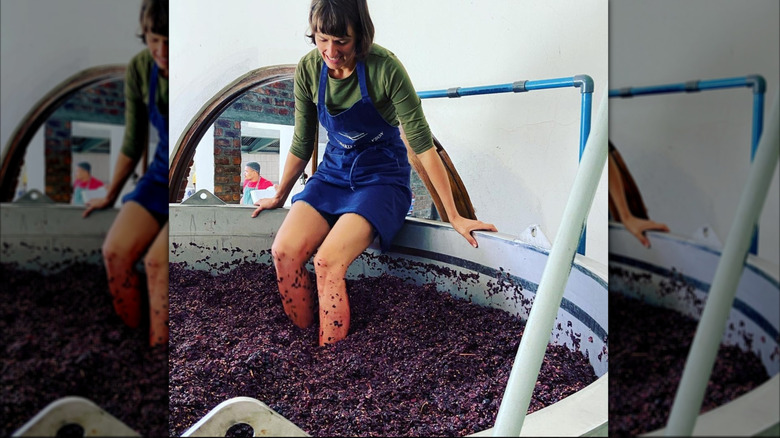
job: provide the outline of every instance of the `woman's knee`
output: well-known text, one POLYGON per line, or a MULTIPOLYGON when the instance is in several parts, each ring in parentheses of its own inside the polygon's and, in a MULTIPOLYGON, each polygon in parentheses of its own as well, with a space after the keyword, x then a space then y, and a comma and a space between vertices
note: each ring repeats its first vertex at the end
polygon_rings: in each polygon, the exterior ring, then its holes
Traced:
POLYGON ((168 269, 168 265, 167 254, 165 254, 166 258, 156 254, 148 253, 144 258, 144 267, 148 278, 157 278, 161 279, 164 277, 167 281, 168 269))
POLYGON ((126 245, 123 244, 122 240, 112 239, 106 239, 103 243, 101 250, 103 259, 106 265, 110 267, 132 264, 133 260, 126 245))
POLYGON ((344 277, 348 268, 348 264, 343 261, 339 255, 323 249, 321 248, 315 256, 313 261, 316 274, 318 278, 334 278, 339 279, 344 277))
POLYGON ((306 255, 300 245, 295 245, 287 239, 282 239, 277 236, 272 245, 271 250, 274 263, 277 267, 291 265, 302 265, 306 263, 306 255))

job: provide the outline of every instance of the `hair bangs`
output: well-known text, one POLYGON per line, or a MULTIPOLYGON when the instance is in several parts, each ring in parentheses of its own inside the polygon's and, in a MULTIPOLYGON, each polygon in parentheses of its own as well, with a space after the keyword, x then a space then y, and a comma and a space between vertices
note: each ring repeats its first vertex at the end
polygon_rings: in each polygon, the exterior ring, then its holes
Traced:
POLYGON ((348 35, 349 27, 350 23, 347 16, 336 9, 332 3, 327 2, 323 2, 319 4, 320 7, 311 10, 310 25, 312 33, 320 33, 337 37, 344 37, 348 35))

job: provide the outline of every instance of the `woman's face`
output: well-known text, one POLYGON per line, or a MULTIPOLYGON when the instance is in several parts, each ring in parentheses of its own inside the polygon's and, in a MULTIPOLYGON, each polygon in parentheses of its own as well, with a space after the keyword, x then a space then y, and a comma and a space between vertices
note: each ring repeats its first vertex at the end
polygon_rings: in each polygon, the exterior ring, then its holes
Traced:
POLYGON ((338 37, 325 34, 319 32, 315 33, 315 40, 318 50, 329 69, 335 70, 347 68, 352 68, 355 64, 355 41, 353 27, 350 25, 346 36, 338 37))
POLYGON ((164 77, 167 77, 168 73, 168 37, 154 33, 148 30, 145 35, 146 44, 154 60, 164 77))

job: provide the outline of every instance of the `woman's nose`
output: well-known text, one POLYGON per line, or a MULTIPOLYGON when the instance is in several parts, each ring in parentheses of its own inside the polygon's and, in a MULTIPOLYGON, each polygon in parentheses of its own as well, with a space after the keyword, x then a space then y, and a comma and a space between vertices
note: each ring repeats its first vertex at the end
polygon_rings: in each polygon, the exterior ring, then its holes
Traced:
POLYGON ((326 44, 326 49, 325 51, 326 55, 332 58, 335 57, 332 55, 335 55, 335 48, 333 42, 329 42, 327 43, 326 44))

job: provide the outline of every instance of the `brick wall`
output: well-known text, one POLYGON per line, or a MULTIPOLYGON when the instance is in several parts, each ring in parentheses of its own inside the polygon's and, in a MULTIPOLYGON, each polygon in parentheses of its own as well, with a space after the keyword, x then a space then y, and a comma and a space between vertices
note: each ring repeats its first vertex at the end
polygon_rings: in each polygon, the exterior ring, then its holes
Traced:
POLYGON ((72 184, 71 180, 72 168, 71 139, 71 124, 69 120, 51 117, 47 121, 45 125, 45 166, 46 170, 45 183, 46 195, 56 202, 70 203, 72 195, 72 184))
POLYGON ((226 203, 239 203, 241 198, 240 176, 241 172, 241 165, 240 120, 220 117, 214 122, 214 194, 226 203))
POLYGON ((287 80, 265 85, 246 92, 223 112, 214 124, 214 194, 227 203, 240 203, 242 191, 241 186, 241 181, 243 169, 241 155, 241 121, 258 122, 294 126, 294 107, 293 84, 292 80, 287 80))
MULTIPOLYGON (((80 121, 124 125, 124 82, 120 80, 105 83, 79 91, 65 101, 50 117, 45 124, 45 163, 46 175, 45 179, 46 195, 56 202, 70 202, 72 195, 72 163, 71 136, 72 120, 80 121)), ((121 145, 111 145, 111 147, 121 147, 121 145)))

